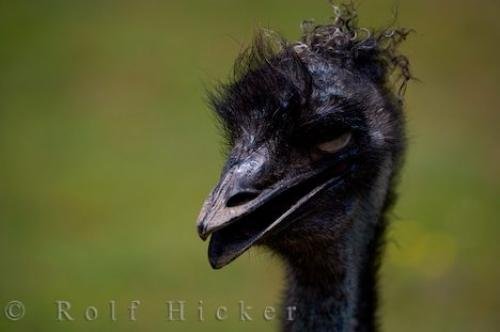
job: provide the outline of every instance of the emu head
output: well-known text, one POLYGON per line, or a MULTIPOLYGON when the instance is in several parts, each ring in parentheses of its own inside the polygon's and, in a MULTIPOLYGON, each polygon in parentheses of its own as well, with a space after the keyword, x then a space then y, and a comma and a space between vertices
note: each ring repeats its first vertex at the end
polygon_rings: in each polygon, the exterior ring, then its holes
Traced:
POLYGON ((211 102, 227 136, 229 149, 228 156, 219 181, 205 202, 197 222, 199 235, 205 240, 211 235, 209 247, 209 261, 214 268, 223 267, 255 244, 262 244, 289 254, 305 254, 304 250, 341 237, 355 223, 368 222, 358 216, 377 216, 388 203, 390 187, 404 149, 403 119, 399 94, 392 91, 391 74, 400 73, 402 88, 409 77, 408 65, 405 58, 396 52, 396 45, 407 36, 405 30, 396 30, 375 32, 356 28, 352 12, 337 16, 332 24, 307 27, 301 42, 289 43, 269 32, 263 32, 258 35, 252 47, 237 60, 235 78, 211 94, 211 102))

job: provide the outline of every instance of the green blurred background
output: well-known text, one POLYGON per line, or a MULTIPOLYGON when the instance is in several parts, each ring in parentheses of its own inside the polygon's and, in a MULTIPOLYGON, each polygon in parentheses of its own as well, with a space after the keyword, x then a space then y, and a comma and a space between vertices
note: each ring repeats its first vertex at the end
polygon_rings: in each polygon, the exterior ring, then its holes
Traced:
MULTIPOLYGON (((311 18, 323 23, 332 14, 326 1, 185 0, 173 1, 1 1, 0 14, 0 309, 15 298, 24 302, 27 312, 22 321, 8 321, 0 311, 0 331, 274 331, 279 324, 262 319, 263 306, 279 304, 282 275, 279 262, 264 252, 254 250, 219 272, 210 270, 206 257, 206 245, 196 235, 194 224, 201 203, 216 180, 223 158, 214 121, 203 102, 204 88, 229 75, 233 59, 257 27, 272 27, 291 39, 298 38, 300 21, 311 18), (186 322, 169 322, 166 318, 166 300, 186 300, 186 322), (56 322, 56 300, 71 301, 73 322, 56 322), (238 322, 238 300, 253 307, 253 322, 238 322), (127 320, 127 307, 130 300, 141 300, 135 323, 127 320), (216 305, 227 305, 230 319, 221 323, 213 318, 216 305), (99 309, 100 319, 90 322, 84 320, 84 309, 91 305, 99 309), (109 321, 108 301, 116 300, 117 322, 109 321), (198 300, 204 300, 205 322, 197 321, 198 300)), ((499 70, 500 6, 498 0, 466 1, 400 1, 398 22, 417 31, 403 47, 420 82, 411 82, 406 96, 410 147, 383 267, 381 321, 385 331, 496 331, 500 325, 500 292, 499 235, 500 227, 499 70)), ((377 26, 389 22, 395 1, 363 1, 359 9, 361 26, 377 26)))

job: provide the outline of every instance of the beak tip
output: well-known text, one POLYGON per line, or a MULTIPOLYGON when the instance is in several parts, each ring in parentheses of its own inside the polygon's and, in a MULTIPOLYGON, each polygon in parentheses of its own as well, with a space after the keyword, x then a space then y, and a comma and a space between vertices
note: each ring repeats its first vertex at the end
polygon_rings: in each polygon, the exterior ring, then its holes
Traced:
POLYGON ((225 264, 222 264, 220 260, 219 260, 215 257, 211 255, 209 255, 209 262, 212 269, 217 270, 222 268, 225 264))
POLYGON ((216 264, 217 263, 210 261, 212 260, 209 260, 210 264, 210 267, 211 265, 212 269, 217 270, 221 268, 221 267, 216 264))
POLYGON ((203 223, 199 223, 197 226, 197 228, 198 234, 201 239, 201 240, 206 241, 209 235, 206 231, 206 228, 203 223))

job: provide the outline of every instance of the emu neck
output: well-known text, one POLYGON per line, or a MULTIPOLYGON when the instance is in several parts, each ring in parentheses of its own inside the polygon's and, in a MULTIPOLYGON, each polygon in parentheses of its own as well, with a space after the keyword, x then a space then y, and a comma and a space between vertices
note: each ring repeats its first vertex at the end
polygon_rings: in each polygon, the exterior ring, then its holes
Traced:
POLYGON ((286 255, 288 283, 285 298, 282 331, 332 331, 336 332, 357 331, 376 331, 375 312, 377 299, 376 288, 376 275, 379 263, 378 257, 385 226, 385 218, 379 220, 353 222, 350 229, 340 238, 323 241, 314 245, 314 251, 286 255))

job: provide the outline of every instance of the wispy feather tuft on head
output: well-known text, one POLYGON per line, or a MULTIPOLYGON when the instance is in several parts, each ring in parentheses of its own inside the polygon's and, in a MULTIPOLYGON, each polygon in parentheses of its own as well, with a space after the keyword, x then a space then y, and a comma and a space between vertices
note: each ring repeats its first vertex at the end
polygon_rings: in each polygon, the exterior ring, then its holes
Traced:
POLYGON ((222 268, 254 245, 263 245, 279 255, 286 262, 288 286, 285 303, 296 308, 296 320, 284 321, 283 329, 289 331, 375 331, 376 277, 386 224, 386 215, 395 198, 394 187, 406 146, 402 97, 411 74, 408 59, 400 53, 398 47, 411 31, 403 28, 366 29, 357 27, 357 13, 352 5, 333 6, 334 16, 329 24, 318 25, 308 20, 302 24, 303 36, 299 42, 289 42, 272 31, 262 30, 256 36, 253 44, 236 59, 233 78, 227 83, 219 85, 210 96, 210 101, 228 139, 228 156, 219 181, 204 204, 198 220, 198 231, 203 240, 210 236, 209 261, 214 268, 222 268))

